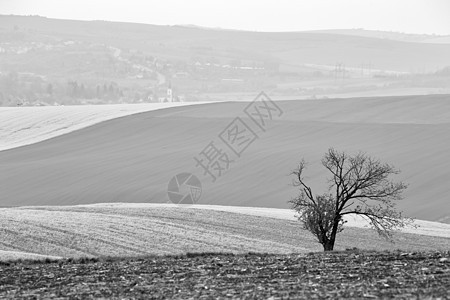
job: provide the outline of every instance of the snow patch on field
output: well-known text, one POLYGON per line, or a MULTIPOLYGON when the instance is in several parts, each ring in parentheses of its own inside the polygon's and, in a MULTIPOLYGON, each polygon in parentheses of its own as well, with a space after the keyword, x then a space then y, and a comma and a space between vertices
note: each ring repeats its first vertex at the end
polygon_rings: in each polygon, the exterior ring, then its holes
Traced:
POLYGON ((33 107, 0 107, 0 151, 31 144, 45 140, 102 122, 108 120, 138 113, 174 107, 206 103, 204 102, 186 103, 156 103, 134 104, 94 105, 72 106, 55 106, 33 107))

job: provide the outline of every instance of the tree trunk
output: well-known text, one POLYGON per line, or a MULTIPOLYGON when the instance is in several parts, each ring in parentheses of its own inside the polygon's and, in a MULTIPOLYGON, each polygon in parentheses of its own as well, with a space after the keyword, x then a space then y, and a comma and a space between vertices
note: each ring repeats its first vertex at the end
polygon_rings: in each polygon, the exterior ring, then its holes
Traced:
POLYGON ((324 251, 333 251, 334 245, 334 241, 330 240, 329 240, 323 244, 324 251))
POLYGON ((334 248, 335 241, 338 229, 340 218, 336 217, 334 221, 334 223, 330 237, 325 240, 323 244, 324 250, 325 251, 332 251, 334 248))
POLYGON ((333 240, 329 238, 325 235, 325 237, 324 235, 321 241, 322 246, 323 244, 324 251, 332 251, 334 247, 334 238, 333 240))

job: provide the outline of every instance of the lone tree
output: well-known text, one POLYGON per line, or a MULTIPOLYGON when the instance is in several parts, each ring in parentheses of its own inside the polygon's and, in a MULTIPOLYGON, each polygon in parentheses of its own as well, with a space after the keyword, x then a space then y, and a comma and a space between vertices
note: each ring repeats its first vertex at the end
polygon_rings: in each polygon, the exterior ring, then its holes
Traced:
POLYGON ((329 189, 327 193, 320 195, 314 195, 312 189, 304 182, 304 173, 306 165, 304 159, 300 162, 298 168, 291 174, 295 176, 294 185, 299 187, 300 193, 297 197, 289 201, 292 207, 299 215, 299 220, 303 223, 304 227, 315 235, 323 246, 325 252, 333 250, 337 233, 343 231, 344 215, 359 215, 367 219, 378 234, 388 239, 392 237, 392 230, 403 227, 411 223, 412 219, 403 217, 401 212, 396 211, 394 201, 402 199, 402 193, 407 187, 403 182, 395 183, 387 178, 391 175, 400 173, 394 167, 388 164, 384 164, 362 152, 355 155, 349 155, 344 152, 339 152, 331 147, 322 159, 322 164, 331 174, 329 189))

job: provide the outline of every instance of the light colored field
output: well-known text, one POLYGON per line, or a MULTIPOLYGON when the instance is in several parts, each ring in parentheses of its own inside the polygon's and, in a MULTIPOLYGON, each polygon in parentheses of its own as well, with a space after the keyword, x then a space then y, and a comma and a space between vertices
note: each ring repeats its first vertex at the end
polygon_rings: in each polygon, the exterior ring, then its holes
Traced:
POLYGON ((105 105, 56 106, 32 107, 0 107, 0 151, 34 143, 67 133, 108 120, 138 113, 173 107, 196 104, 197 103, 148 103, 144 104, 127 104, 105 105))
POLYGON ((20 259, 38 260, 53 259, 61 259, 62 257, 53 256, 47 255, 43 255, 27 252, 14 251, 10 251, 0 250, 0 261, 12 261, 20 259))
MULTIPOLYGON (((302 157, 310 162, 307 174, 314 190, 320 194, 325 188, 327 175, 320 163, 321 156, 331 146, 341 150, 354 151, 362 150, 398 167, 403 172, 395 178, 411 184, 399 206, 407 215, 430 221, 450 222, 450 203, 449 199, 450 163, 448 156, 450 152, 450 97, 446 95, 423 96, 287 101, 277 102, 284 112, 283 116, 271 122, 266 132, 256 130, 259 137, 239 158, 230 153, 233 162, 228 170, 214 183, 197 168, 194 159, 212 140, 226 152, 226 147, 217 137, 236 116, 244 117, 245 103, 222 103, 180 107, 149 112, 111 120, 36 144, 0 152, 0 206, 39 205, 66 205, 108 202, 167 202, 167 183, 178 172, 192 172, 202 180, 203 192, 199 204, 257 207, 288 208, 287 201, 298 193, 291 185, 290 172, 302 157)), ((251 121, 243 118, 251 126, 251 121)))
MULTIPOLYGON (((123 209, 126 208, 142 208, 146 209, 153 208, 176 208, 180 207, 185 208, 211 210, 242 214, 247 215, 278 219, 292 221, 297 221, 296 213, 291 209, 266 208, 258 207, 227 206, 219 205, 176 205, 172 203, 102 203, 97 204, 85 205, 80 205, 77 207, 103 207, 123 209)), ((450 238, 450 224, 446 224, 438 222, 434 222, 419 220, 414 220, 414 223, 406 227, 399 230, 399 232, 432 236, 439 237, 450 238)), ((370 228, 369 222, 365 219, 359 216, 346 216, 346 227, 366 228, 370 228)))
MULTIPOLYGON (((228 252, 239 253, 252 251, 257 252, 283 253, 321 251, 321 247, 310 233, 302 229, 298 221, 246 214, 195 208, 158 205, 99 204, 87 206, 0 208, 0 250, 10 253, 14 251, 20 259, 20 252, 32 252, 40 255, 66 257, 119 256, 131 256, 151 254, 179 254, 189 252, 228 252)), ((339 237, 336 249, 341 249, 356 247, 363 249, 391 250, 400 249, 404 251, 448 249, 450 245, 450 239, 403 233, 395 234, 396 245, 379 238, 372 230, 348 227, 339 237)))

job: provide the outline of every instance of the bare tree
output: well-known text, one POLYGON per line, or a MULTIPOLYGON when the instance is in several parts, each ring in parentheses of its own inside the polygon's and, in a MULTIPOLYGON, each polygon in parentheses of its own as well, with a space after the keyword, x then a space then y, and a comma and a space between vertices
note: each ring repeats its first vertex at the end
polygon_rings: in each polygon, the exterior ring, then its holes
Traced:
POLYGON ((400 173, 394 167, 388 164, 384 164, 362 152, 352 156, 334 149, 330 148, 322 160, 322 164, 331 174, 330 182, 328 193, 321 195, 315 195, 312 190, 305 182, 303 177, 306 166, 304 159, 300 162, 298 168, 292 173, 295 177, 294 185, 299 187, 300 191, 299 196, 289 201, 293 209, 297 211, 305 229, 311 231, 322 245, 325 251, 333 250, 337 233, 343 230, 344 216, 352 214, 361 216, 368 220, 378 234, 388 239, 392 237, 392 230, 403 227, 411 223, 412 219, 403 217, 395 208, 395 201, 402 199, 402 192, 408 187, 403 182, 394 183, 387 177, 400 173))

